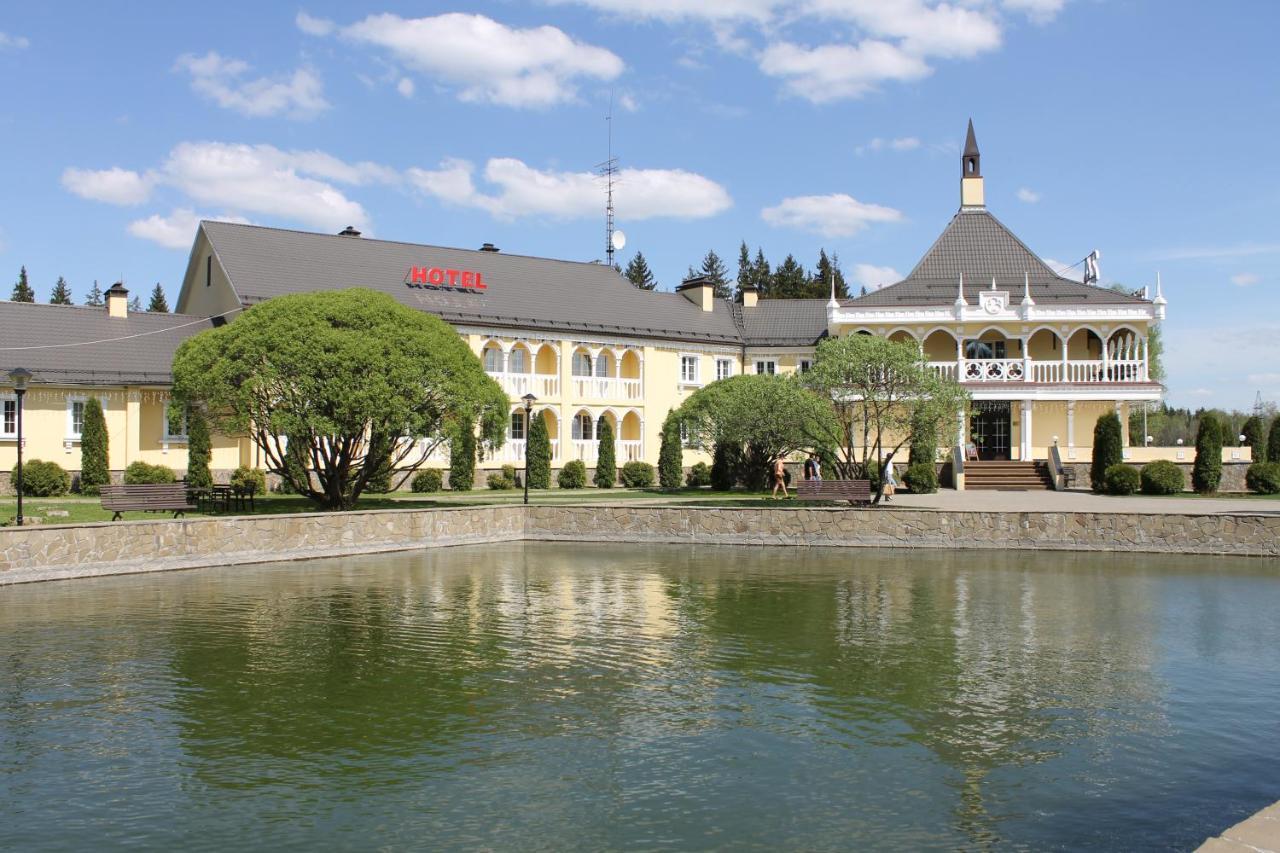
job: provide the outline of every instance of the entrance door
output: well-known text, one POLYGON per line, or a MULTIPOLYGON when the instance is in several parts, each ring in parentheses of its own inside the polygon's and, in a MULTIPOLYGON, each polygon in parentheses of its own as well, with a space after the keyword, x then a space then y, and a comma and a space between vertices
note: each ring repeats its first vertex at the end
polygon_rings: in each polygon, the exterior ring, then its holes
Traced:
POLYGON ((970 423, 970 439, 977 448, 979 460, 1010 460, 1011 404, 1007 401, 975 401, 970 423))

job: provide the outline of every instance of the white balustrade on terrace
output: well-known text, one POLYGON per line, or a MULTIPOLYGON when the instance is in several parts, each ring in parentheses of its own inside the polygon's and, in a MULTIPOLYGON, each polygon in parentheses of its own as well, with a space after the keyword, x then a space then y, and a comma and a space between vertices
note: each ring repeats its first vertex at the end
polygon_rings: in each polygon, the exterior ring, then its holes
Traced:
POLYGON ((597 461, 598 445, 596 440, 572 439, 572 457, 563 461, 580 460, 589 465, 593 464, 597 461))
POLYGON ((558 398, 560 390, 560 380, 558 375, 552 374, 508 372, 490 372, 490 376, 500 383, 504 390, 513 397, 522 397, 527 394, 531 393, 539 399, 558 398))
POLYGON ((635 401, 642 399, 641 383, 639 379, 616 377, 576 376, 572 376, 574 399, 628 400, 635 401))
MULTIPOLYGON (((503 446, 495 451, 480 452, 480 458, 481 462, 495 462, 503 464, 514 464, 521 465, 525 462, 527 444, 525 439, 508 439, 503 446)), ((552 462, 559 460, 559 439, 550 439, 552 462)), ((443 461, 448 462, 448 444, 442 445, 443 451, 443 461)), ((433 461, 435 457, 433 453, 433 461)))
POLYGON ((619 461, 623 463, 635 461, 643 461, 642 449, 640 440, 621 440, 616 442, 619 453, 619 461))
POLYGON ((1085 384, 1128 383, 1149 381, 1146 359, 1076 360, 987 359, 966 359, 962 361, 929 362, 929 366, 941 376, 963 382, 1019 382, 1085 384))

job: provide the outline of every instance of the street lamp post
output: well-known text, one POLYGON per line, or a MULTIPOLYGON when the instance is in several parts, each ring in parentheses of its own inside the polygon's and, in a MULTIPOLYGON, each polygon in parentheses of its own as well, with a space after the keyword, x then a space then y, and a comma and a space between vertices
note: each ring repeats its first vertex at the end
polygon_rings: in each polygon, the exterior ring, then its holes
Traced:
POLYGON ((16 399, 16 427, 17 449, 16 484, 17 503, 16 516, 16 526, 22 526, 24 521, 23 514, 23 399, 26 392, 27 383, 32 376, 31 372, 21 367, 13 369, 8 375, 14 387, 16 399))
POLYGON ((532 405, 537 399, 531 392, 523 396, 525 419, 524 424, 525 446, 524 463, 523 486, 523 502, 526 506, 528 502, 529 485, 528 481, 529 463, 529 448, 530 420, 532 405))

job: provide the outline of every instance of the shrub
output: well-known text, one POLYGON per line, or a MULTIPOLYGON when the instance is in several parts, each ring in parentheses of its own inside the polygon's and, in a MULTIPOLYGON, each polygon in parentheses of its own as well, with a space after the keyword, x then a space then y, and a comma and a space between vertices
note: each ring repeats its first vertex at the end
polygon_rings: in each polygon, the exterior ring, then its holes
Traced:
POLYGON ((514 480, 509 478, 502 474, 494 473, 487 476, 487 485, 490 490, 510 490, 515 488, 514 480))
POLYGON ((1101 493, 1106 491, 1106 473, 1109 468, 1123 462, 1123 443, 1120 419, 1116 413, 1108 412, 1098 418, 1094 431, 1090 475, 1092 492, 1101 493))
POLYGON ((1106 469, 1104 476, 1106 492, 1111 495, 1125 496, 1134 494, 1140 488, 1141 478, 1138 469, 1131 465, 1120 463, 1111 466, 1106 469))
POLYGON ((101 486, 110 483, 108 460, 109 437, 101 402, 96 398, 90 398, 85 405, 81 438, 81 459, 80 490, 83 495, 99 495, 101 486))
POLYGON ((548 429, 544 418, 540 413, 532 415, 528 433, 526 448, 526 475, 530 489, 546 489, 550 487, 551 456, 551 447, 548 429))
POLYGON ((192 408, 188 415, 188 454, 187 477, 188 484, 195 487, 208 488, 214 484, 210 468, 211 441, 208 422, 203 412, 198 408, 192 408))
POLYGON ((712 485, 712 469, 704 462, 699 462, 691 466, 686 478, 687 485, 691 488, 699 488, 712 485))
POLYGON ((654 486, 654 467, 648 463, 641 461, 633 461, 625 464, 622 469, 621 478, 624 485, 629 488, 648 488, 654 486))
POLYGON ((1246 475, 1246 484, 1250 491, 1261 494, 1280 494, 1280 462, 1260 462, 1250 465, 1246 475))
POLYGON ((659 483, 663 489, 676 489, 680 487, 683 473, 683 450, 680 435, 679 420, 673 411, 665 419, 662 430, 659 457, 659 483))
POLYGON ((1245 444, 1251 448, 1252 462, 1266 461, 1268 440, 1266 425, 1262 418, 1255 415, 1246 419, 1241 429, 1240 434, 1245 436, 1245 444))
POLYGON ((259 495, 266 493, 267 489, 266 473, 259 469, 254 469, 241 465, 235 469, 230 478, 229 483, 232 488, 241 492, 259 495))
POLYGON ((135 461, 124 470, 124 483, 129 484, 164 484, 176 482, 176 475, 172 469, 162 465, 154 465, 141 461, 135 461))
POLYGON ((416 473, 412 480, 411 487, 414 493, 432 493, 441 491, 443 482, 442 472, 435 469, 425 469, 416 473))
MULTIPOLYGON (((938 442, 935 422, 922 416, 913 417, 911 426, 910 447, 908 462, 909 468, 927 463, 932 466, 936 463, 938 442)), ((931 491, 936 491, 936 469, 935 467, 934 487, 931 491)))
POLYGON ((1140 486, 1142 493, 1150 495, 1169 495, 1181 493, 1185 487, 1185 476, 1181 468, 1173 462, 1166 460, 1156 460, 1143 466, 1140 473, 1140 486))
POLYGON ((454 491, 468 491, 473 488, 475 475, 476 443, 472 425, 468 424, 454 430, 450 442, 450 489, 454 491))
POLYGON ((617 483, 617 471, 613 428, 607 420, 602 418, 599 423, 598 434, 598 450, 596 467, 594 477, 594 483, 599 488, 611 488, 617 483))
POLYGON ((734 447, 718 442, 713 449, 713 462, 709 473, 711 487, 718 491, 731 491, 737 483, 738 475, 738 459, 741 453, 734 447))
POLYGON ((1277 415, 1272 422, 1268 434, 1266 445, 1266 461, 1271 462, 1280 462, 1280 415, 1277 415))
POLYGON ((585 487, 587 479, 585 464, 580 460, 574 460, 565 464, 559 473, 557 478, 559 487, 563 489, 580 489, 585 487))
POLYGON ((1196 439, 1196 453, 1192 473, 1192 487, 1198 494, 1210 494, 1217 491, 1221 477, 1222 434, 1219 422, 1212 414, 1206 413, 1200 418, 1196 439))
MULTIPOLYGON (((40 497, 58 497, 67 494, 71 487, 71 477, 61 466, 54 462, 34 459, 23 463, 23 492, 25 496, 40 497)), ((16 490, 17 478, 17 469, 15 465, 11 473, 11 482, 16 490)))
POLYGON ((938 492, 938 482, 936 464, 932 461, 911 463, 903 475, 903 481, 913 494, 930 494, 938 492))
POLYGON ((515 486, 522 486, 522 481, 514 465, 509 464, 501 466, 501 475, 515 486))

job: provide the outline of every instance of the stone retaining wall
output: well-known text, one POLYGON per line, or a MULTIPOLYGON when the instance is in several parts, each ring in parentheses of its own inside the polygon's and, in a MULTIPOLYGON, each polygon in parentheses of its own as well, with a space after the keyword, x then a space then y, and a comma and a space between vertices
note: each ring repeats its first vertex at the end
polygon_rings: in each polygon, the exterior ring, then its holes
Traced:
MULTIPOLYGON (((1246 476, 1250 463, 1246 462, 1224 462, 1222 466, 1222 476, 1218 492, 1231 493, 1247 493, 1246 476)), ((1064 462, 1064 467, 1075 468, 1075 487, 1088 489, 1090 481, 1091 464, 1087 462, 1064 462)), ((1193 461, 1174 462, 1183 471, 1187 492, 1190 489, 1193 461)), ((1194 447, 1188 450, 1188 456, 1194 457, 1194 447)), ((1141 469, 1142 463, 1127 463, 1141 469)))
POLYGON ((669 507, 623 505, 559 506, 517 506, 417 509, 126 522, 0 529, 0 585, 16 582, 347 555, 527 539, 535 540, 918 548, 1112 551, 1280 557, 1280 516, 1256 514, 1173 514, 949 511, 928 509, 760 508, 669 507))

